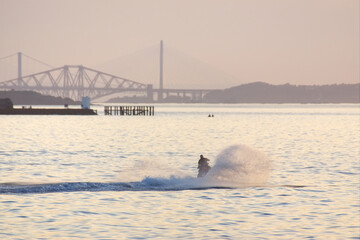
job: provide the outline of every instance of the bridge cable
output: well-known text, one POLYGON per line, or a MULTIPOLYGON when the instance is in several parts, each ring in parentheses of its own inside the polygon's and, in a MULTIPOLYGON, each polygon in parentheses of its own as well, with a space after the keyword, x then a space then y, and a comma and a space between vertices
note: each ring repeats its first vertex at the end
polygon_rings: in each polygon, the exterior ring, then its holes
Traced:
POLYGON ((12 57, 18 54, 16 53, 10 55, 9 56, 3 57, 0 58, 0 60, 4 60, 4 59, 12 57))
POLYGON ((55 68, 55 67, 43 62, 39 60, 29 56, 23 53, 21 54, 37 62, 47 66, 47 67, 54 68, 55 68))

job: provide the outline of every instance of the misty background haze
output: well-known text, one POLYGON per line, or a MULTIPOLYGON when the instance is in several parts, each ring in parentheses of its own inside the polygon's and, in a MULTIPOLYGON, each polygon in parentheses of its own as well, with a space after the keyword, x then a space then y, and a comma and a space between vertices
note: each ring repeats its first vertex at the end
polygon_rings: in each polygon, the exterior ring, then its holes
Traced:
MULTIPOLYGON (((55 0, 51 1, 43 0, 22 1, 0 0, 0 58, 20 52, 56 67, 70 64, 83 65, 146 84, 152 83, 157 89, 159 76, 159 41, 164 40, 164 88, 226 88, 250 82, 261 81, 273 84, 292 84, 313 85, 359 82, 359 0, 315 0, 311 1, 289 0, 199 0, 195 1, 157 0, 148 1, 142 0, 55 0)), ((8 59, 0 60, 0 82, 16 76, 17 61, 15 56, 8 59)), ((51 68, 24 57, 23 75, 51 68)))

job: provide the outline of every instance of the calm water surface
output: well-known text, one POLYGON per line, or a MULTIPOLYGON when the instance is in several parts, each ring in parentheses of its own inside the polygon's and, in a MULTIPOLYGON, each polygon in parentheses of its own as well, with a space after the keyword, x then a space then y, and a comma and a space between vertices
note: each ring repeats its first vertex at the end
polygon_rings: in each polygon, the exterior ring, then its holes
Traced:
MULTIPOLYGON (((156 116, 103 116, 103 106, 97 106, 100 116, 0 116, 0 239, 233 239, 360 239, 360 202, 359 198, 360 170, 360 105, 200 105, 164 104, 155 106, 156 116), (245 185, 234 178, 232 183, 217 181, 208 182, 196 179, 198 158, 201 153, 209 158, 212 166, 216 165, 219 153, 230 146, 242 144, 270 157, 272 164, 272 170, 266 182, 251 186, 245 185), (207 114, 215 114, 210 119, 207 114)), ((254 171, 261 172, 263 166, 254 164, 252 153, 238 154, 254 171)), ((243 163, 229 166, 237 172, 243 163)))

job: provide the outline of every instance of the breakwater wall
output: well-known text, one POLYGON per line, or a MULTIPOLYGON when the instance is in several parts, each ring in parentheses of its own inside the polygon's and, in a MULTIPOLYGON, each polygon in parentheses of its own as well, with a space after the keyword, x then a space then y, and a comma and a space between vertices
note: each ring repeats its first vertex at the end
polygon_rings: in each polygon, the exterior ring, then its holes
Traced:
POLYGON ((96 110, 88 109, 71 109, 65 108, 61 109, 57 108, 52 109, 46 108, 13 108, 11 109, 0 109, 0 115, 97 115, 97 111, 96 110))

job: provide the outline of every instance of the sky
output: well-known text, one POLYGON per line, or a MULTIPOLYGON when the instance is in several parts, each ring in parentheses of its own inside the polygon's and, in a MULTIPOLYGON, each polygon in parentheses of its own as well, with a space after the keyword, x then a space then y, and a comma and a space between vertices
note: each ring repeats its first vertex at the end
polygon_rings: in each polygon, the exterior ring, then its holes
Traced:
MULTIPOLYGON (((320 85, 326 84, 359 83, 359 24, 360 0, 354 0, 50 0, 0 0, 0 58, 20 52, 56 67, 71 64, 88 66, 144 83, 153 83, 157 88, 159 76, 159 41, 164 40, 164 87, 191 88, 225 88, 251 82, 260 81, 273 84, 320 85)), ((0 71, 5 72, 9 64, 4 59, 0 61, 0 71)))

